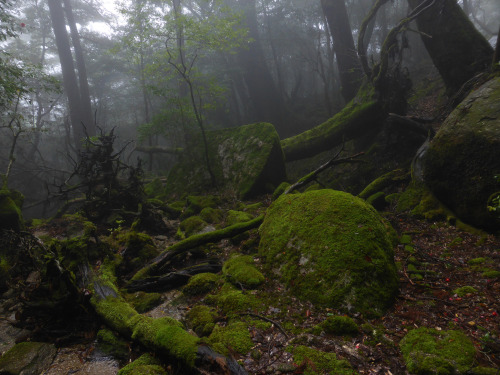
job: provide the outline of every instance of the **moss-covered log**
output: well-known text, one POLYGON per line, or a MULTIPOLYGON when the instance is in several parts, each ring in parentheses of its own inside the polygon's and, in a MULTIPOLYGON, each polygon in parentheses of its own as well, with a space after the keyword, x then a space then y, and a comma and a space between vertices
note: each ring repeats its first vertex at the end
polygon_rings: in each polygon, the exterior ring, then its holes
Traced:
POLYGON ((181 369, 182 373, 197 374, 205 372, 241 375, 247 372, 239 366, 234 359, 221 356, 205 346, 200 346, 199 339, 186 331, 180 322, 168 317, 156 319, 139 314, 122 298, 113 282, 114 276, 108 267, 103 267, 104 272, 99 276, 95 277, 90 286, 93 293, 91 303, 97 313, 108 326, 125 337, 133 340, 150 350, 165 356, 172 361, 181 369))
POLYGON ((373 86, 366 84, 360 90, 355 98, 350 102, 338 113, 330 119, 314 128, 293 137, 285 139, 281 142, 286 161, 288 162, 302 159, 316 155, 322 152, 330 150, 346 141, 361 136, 369 131, 381 126, 387 115, 376 94, 373 86))
POLYGON ((136 273, 132 279, 133 280, 138 280, 150 275, 157 274, 168 261, 172 259, 177 255, 188 250, 207 243, 220 241, 225 238, 230 238, 254 228, 258 227, 264 220, 264 216, 262 215, 250 221, 236 224, 223 229, 201 234, 194 235, 171 246, 164 251, 147 265, 136 273))

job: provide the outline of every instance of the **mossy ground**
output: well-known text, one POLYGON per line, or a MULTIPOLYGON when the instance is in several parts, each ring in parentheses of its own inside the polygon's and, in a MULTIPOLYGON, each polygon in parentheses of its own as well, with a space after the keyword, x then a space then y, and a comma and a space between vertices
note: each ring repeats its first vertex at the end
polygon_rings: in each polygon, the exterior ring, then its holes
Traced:
POLYGON ((225 277, 236 286, 239 286, 245 288, 255 289, 264 283, 265 279, 264 275, 255 267, 253 259, 251 256, 237 255, 232 257, 224 263, 222 271, 225 277))
POLYGON ((425 328, 419 328, 409 332, 400 343, 400 347, 406 362, 407 368, 411 373, 420 374, 437 374, 441 375, 464 374, 473 367, 476 354, 476 350, 471 340, 462 331, 448 331, 425 328))

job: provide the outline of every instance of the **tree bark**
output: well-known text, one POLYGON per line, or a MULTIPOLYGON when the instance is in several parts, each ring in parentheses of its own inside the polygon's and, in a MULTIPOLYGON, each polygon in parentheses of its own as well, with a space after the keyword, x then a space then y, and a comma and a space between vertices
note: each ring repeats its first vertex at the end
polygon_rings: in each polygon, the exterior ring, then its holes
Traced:
POLYGON ((500 61, 500 26, 499 29, 497 36, 496 46, 494 55, 493 60, 493 64, 499 63, 500 61))
POLYGON ((344 0, 321 0, 321 5, 327 21, 333 40, 334 49, 337 59, 337 63, 339 70, 341 85, 341 92, 346 102, 349 102, 356 94, 362 83, 362 72, 360 63, 356 51, 346 8, 344 0))
POLYGON ((245 24, 249 31, 249 37, 253 40, 247 44, 247 48, 241 48, 238 52, 237 57, 240 65, 243 69, 243 75, 253 107, 252 115, 248 120, 252 122, 257 121, 270 122, 275 126, 280 136, 284 136, 292 134, 292 129, 287 128, 285 118, 286 113, 284 103, 276 86, 273 78, 266 63, 259 36, 255 0, 237 0, 243 10, 243 19, 245 24))
POLYGON ((493 55, 493 49, 488 42, 474 26, 455 0, 408 0, 410 7, 414 9, 422 5, 435 2, 433 10, 422 13, 416 20, 418 28, 425 46, 444 81, 449 95, 456 93, 462 85, 478 73, 486 70, 490 67, 493 55))
POLYGON ((48 0, 51 18, 52 23, 63 76, 63 86, 68 98, 70 117, 73 133, 73 138, 76 150, 81 148, 81 139, 85 136, 81 123, 84 119, 82 115, 81 101, 75 69, 69 40, 66 28, 63 8, 60 0, 48 0))
POLYGON ((72 43, 74 48, 76 64, 78 72, 78 76, 80 95, 82 115, 82 127, 83 125, 87 136, 92 136, 96 135, 96 130, 94 120, 93 120, 90 96, 90 91, 88 83, 87 71, 83 52, 78 31, 74 17, 71 4, 71 0, 63 0, 64 4, 64 9, 70 30, 72 43))

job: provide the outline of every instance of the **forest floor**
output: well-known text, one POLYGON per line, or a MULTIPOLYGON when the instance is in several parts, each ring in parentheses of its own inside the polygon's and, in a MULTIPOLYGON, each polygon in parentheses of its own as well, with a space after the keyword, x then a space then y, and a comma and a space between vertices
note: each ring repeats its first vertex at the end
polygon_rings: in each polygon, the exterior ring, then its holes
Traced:
MULTIPOLYGON (((399 342, 409 330, 418 327, 428 327, 440 330, 453 329, 463 330, 473 341, 478 353, 476 365, 500 369, 500 342, 498 338, 500 318, 500 239, 493 236, 469 234, 445 223, 434 223, 418 220, 406 214, 389 213, 388 217, 402 240, 395 250, 395 260, 398 267, 400 283, 400 292, 394 305, 383 317, 368 322, 359 320, 361 329, 359 335, 338 337, 322 334, 318 336, 300 333, 287 339, 276 327, 266 332, 257 332, 254 337, 255 347, 263 355, 257 360, 255 354, 242 358, 246 369, 253 374, 288 372, 285 364, 291 361, 291 357, 285 350, 289 342, 300 342, 326 352, 334 351, 339 359, 346 359, 357 372, 364 374, 407 374, 403 358, 398 347, 399 342)), ((291 319, 296 332, 306 332, 336 312, 326 309, 316 309, 311 305, 294 301, 287 313, 287 320, 291 319)), ((300 375, 306 370, 303 365, 289 372, 300 375)), ((268 288, 281 288, 275 281, 267 284, 268 288)), ((268 311, 272 319, 272 306, 268 311)), ((277 320, 283 326, 285 322, 277 320)))

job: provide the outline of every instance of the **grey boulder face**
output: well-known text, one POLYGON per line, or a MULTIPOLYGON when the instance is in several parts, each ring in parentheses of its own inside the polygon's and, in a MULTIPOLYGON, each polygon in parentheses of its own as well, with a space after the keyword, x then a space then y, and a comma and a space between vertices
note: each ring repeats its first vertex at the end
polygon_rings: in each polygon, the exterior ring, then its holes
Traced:
POLYGON ((500 182, 494 177, 500 175, 500 76, 490 80, 469 95, 447 118, 431 143, 423 161, 425 183, 438 199, 451 209, 460 219, 469 224, 492 231, 498 231, 500 227, 499 215, 491 212, 487 208, 489 199, 500 191, 500 182))
POLYGON ((44 373, 50 366, 55 356, 57 351, 54 345, 45 343, 33 342, 24 342, 17 344, 4 354, 0 359, 0 374, 16 375, 20 374, 27 375, 38 375, 44 373))
MULTIPOLYGON (((247 199, 262 193, 272 192, 276 186, 286 179, 285 163, 279 137, 273 125, 266 123, 258 123, 239 127, 207 132, 208 153, 211 167, 217 183, 217 191, 226 191, 234 193, 238 198, 247 199)), ((165 187, 167 194, 182 195, 182 193, 201 193, 213 188, 210 184, 210 176, 207 169, 203 143, 200 135, 194 135, 186 148, 186 152, 170 173, 165 187)))

